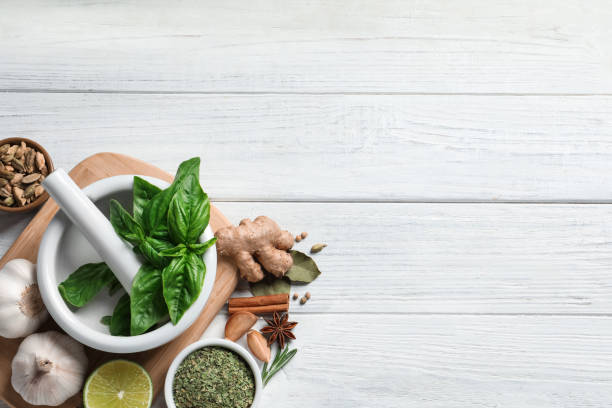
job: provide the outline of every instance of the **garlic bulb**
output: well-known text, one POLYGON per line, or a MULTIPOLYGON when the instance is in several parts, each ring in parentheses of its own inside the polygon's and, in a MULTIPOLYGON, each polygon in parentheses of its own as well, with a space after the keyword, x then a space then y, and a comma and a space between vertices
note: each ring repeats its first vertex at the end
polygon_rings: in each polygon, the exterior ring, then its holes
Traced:
POLYGON ((23 340, 12 362, 12 369, 11 384, 26 402, 35 405, 45 405, 56 406, 61 404, 80 391, 85 377, 87 366, 87 360, 83 346, 71 338, 67 336, 54 331, 32 334, 23 340))
POLYGON ((34 332, 48 317, 48 313, 44 306, 36 280, 36 266, 26 259, 12 259, 0 271, 0 336, 11 338, 24 337, 34 332))

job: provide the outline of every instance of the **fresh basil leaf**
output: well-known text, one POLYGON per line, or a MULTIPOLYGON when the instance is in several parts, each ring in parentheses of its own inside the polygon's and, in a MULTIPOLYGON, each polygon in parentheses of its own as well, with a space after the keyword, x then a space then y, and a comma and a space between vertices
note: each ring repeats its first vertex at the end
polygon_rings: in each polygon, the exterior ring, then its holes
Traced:
POLYGON ((292 282, 305 283, 309 283, 316 279, 321 273, 313 259, 300 251, 292 250, 290 252, 294 263, 285 276, 287 278, 292 282))
POLYGON ((181 257, 185 255, 188 251, 193 253, 201 257, 212 245, 214 245, 217 239, 215 237, 203 243, 191 244, 179 244, 171 248, 161 251, 159 255, 166 257, 181 257))
POLYGON ((188 252, 186 256, 187 260, 189 276, 190 287, 194 289, 193 294, 194 296, 193 301, 195 301, 199 295, 203 286, 206 272, 206 266, 201 256, 198 255, 192 252, 188 252))
POLYGON ((167 250, 173 247, 173 244, 166 241, 160 240, 150 237, 146 237, 144 241, 138 246, 138 252, 150 263, 158 268, 162 268, 166 266, 168 262, 161 253, 162 251, 167 250))
POLYGON ((168 241, 154 238, 152 237, 147 237, 146 240, 155 250, 159 252, 170 249, 174 247, 174 244, 168 241))
POLYGON ((112 316, 104 316, 100 319, 100 323, 106 326, 110 326, 111 324, 111 322, 112 316))
POLYGON ((289 281, 283 278, 276 278, 272 275, 268 275, 262 280, 258 282, 254 283, 250 283, 250 289, 254 296, 270 295, 275 294, 285 293, 289 293, 291 288, 289 281))
POLYGON ((217 239, 216 237, 213 238, 203 243, 189 244, 188 243, 188 248, 197 255, 201 256, 211 247, 216 243, 217 239))
POLYGON ((167 225, 162 225, 164 226, 161 226, 155 231, 151 234, 151 236, 157 239, 165 241, 170 241, 170 238, 168 229, 167 225))
POLYGON ((199 180, 199 171, 200 159, 196 157, 184 162, 180 165, 173 182, 169 187, 158 194, 145 205, 142 217, 144 226, 147 233, 151 236, 158 238, 165 238, 168 234, 168 221, 167 219, 169 206, 176 192, 183 184, 186 178, 192 175, 199 180))
POLYGON ((115 277, 113 281, 107 286, 109 286, 108 295, 111 296, 112 296, 119 291, 122 287, 121 283, 115 277))
POLYGON ((141 334, 145 332, 163 318, 168 315, 168 310, 163 295, 162 272, 154 267, 146 264, 141 267, 132 284, 130 308, 131 314, 131 322, 130 333, 132 336, 141 334))
POLYGON ((168 212, 168 223, 170 236, 172 241, 177 244, 184 243, 196 243, 199 238, 208 224, 210 216, 210 204, 207 196, 202 189, 197 179, 193 176, 188 176, 183 184, 182 188, 178 189, 173 198, 170 204, 168 212))
POLYGON ((119 300, 115 307, 111 320, 110 328, 109 328, 111 335, 116 336, 130 336, 130 297, 128 294, 124 294, 119 300))
POLYGON ((201 257, 188 251, 183 257, 179 257, 173 258, 171 262, 162 272, 163 284, 163 293, 168 309, 171 320, 175 325, 179 321, 187 309, 193 304, 200 294, 203 284, 206 271, 205 265, 201 257))
POLYGON ((140 224, 143 222, 142 215, 146 204, 155 196, 163 190, 145 180, 135 175, 133 185, 133 215, 135 220, 140 224))
POLYGON ((164 257, 183 257, 187 252, 187 248, 184 244, 180 244, 176 246, 168 249, 167 249, 160 251, 160 255, 164 257))
POLYGON ((173 191, 166 189, 157 195, 145 205, 142 217, 145 229, 149 235, 159 238, 163 238, 168 236, 167 215, 167 209, 173 196, 173 191))
POLYGON ((177 189, 185 178, 191 175, 195 176, 199 182, 199 177, 200 157, 195 157, 185 161, 180 164, 174 179, 173 184, 177 184, 177 189))
POLYGON ((110 221, 116 232, 119 236, 133 245, 138 246, 143 241, 145 237, 143 229, 121 205, 118 201, 111 199, 110 202, 110 221))
POLYGON ((113 273, 106 264, 102 263, 92 263, 86 264, 80 267, 58 286, 61 295, 66 302, 77 307, 81 307, 85 305, 105 287, 112 284, 116 279, 113 273))

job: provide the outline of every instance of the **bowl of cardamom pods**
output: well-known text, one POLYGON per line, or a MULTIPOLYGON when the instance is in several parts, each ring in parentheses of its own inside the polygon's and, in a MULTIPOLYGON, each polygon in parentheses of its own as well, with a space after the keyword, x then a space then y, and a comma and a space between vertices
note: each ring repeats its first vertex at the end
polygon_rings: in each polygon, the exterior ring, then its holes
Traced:
POLYGON ((203 339, 192 344, 184 349, 176 356, 167 373, 164 389, 166 403, 168 408, 188 408, 196 406, 208 406, 254 408, 258 406, 263 387, 257 364, 251 355, 241 346, 231 341, 223 339, 203 339))
POLYGON ((53 165, 50 155, 41 145, 29 139, 23 138, 9 138, 0 140, 0 211, 17 213, 30 211, 42 205, 49 197, 42 186, 42 182, 47 175, 53 171, 53 165))

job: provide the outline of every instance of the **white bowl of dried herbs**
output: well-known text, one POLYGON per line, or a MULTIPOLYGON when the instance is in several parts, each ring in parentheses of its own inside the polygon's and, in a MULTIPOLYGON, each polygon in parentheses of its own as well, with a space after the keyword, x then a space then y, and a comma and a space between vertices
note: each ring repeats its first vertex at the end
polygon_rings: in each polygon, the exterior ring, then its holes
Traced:
POLYGON ((169 408, 193 408, 207 406, 217 406, 231 408, 254 408, 258 406, 263 387, 257 364, 251 355, 242 347, 231 341, 220 339, 206 339, 194 343, 180 352, 174 360, 169 369, 166 377, 164 390, 166 403, 169 408))

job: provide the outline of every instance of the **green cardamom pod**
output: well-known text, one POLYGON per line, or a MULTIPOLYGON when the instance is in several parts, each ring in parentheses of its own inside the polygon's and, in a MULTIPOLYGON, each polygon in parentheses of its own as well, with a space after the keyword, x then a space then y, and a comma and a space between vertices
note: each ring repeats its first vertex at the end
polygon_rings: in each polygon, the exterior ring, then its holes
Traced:
POLYGON ((21 160, 17 159, 13 159, 12 162, 11 162, 14 168, 21 172, 25 172, 25 168, 23 163, 21 160))
POLYGON ((14 177, 14 173, 10 171, 2 169, 1 171, 0 169, 0 177, 4 178, 5 179, 10 180, 14 177))
POLYGON ((29 198, 33 196, 35 192, 36 185, 32 185, 29 185, 26 189, 23 196, 25 198, 29 198))
POLYGON ((324 249, 324 248, 328 245, 323 243, 319 243, 312 246, 310 252, 313 253, 317 253, 324 249))
POLYGON ((15 202, 13 198, 11 197, 7 197, 6 199, 2 201, 3 205, 9 207, 13 206, 15 202))

